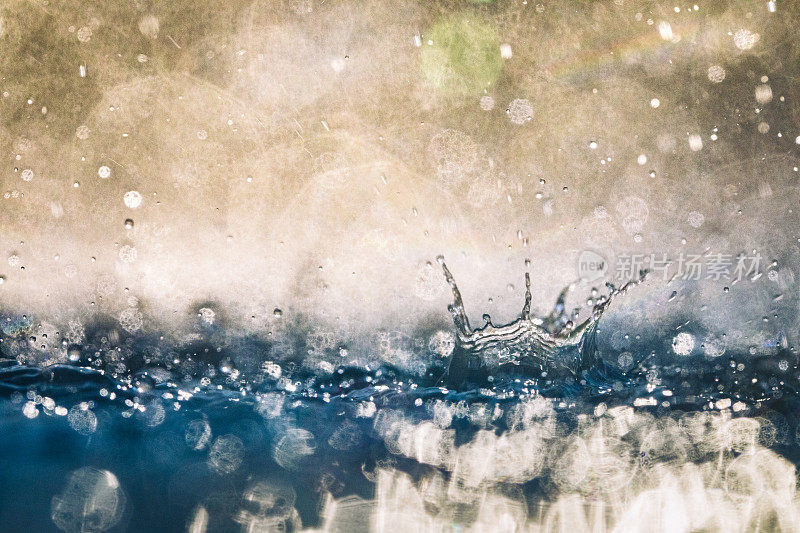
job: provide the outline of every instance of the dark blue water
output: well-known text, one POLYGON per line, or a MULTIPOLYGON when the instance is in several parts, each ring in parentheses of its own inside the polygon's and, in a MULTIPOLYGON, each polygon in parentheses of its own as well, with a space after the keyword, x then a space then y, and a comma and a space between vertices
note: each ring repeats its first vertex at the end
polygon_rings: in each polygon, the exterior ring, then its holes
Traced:
MULTIPOLYGON (((759 353, 706 350, 708 357, 674 357, 687 338, 642 331, 621 350, 609 346, 618 324, 605 325, 602 315, 619 289, 597 299, 588 320, 573 324, 561 300, 552 314, 540 320, 530 316, 528 297, 521 318, 510 325, 470 327, 453 281, 455 332, 407 334, 398 344, 423 364, 393 366, 375 361, 369 342, 330 346, 326 365, 305 365, 309 330, 295 325, 281 343, 208 328, 190 342, 177 343, 153 333, 128 334, 103 320, 87 328, 85 342, 44 351, 21 315, 6 315, 0 373, 0 519, 3 531, 292 531, 304 528, 350 531, 385 530, 405 520, 425 528, 448 523, 455 529, 491 524, 540 524, 547 531, 568 520, 592 520, 603 529, 647 514, 637 508, 635 494, 652 485, 663 498, 679 498, 683 490, 656 483, 691 466, 716 465, 722 481, 708 481, 708 495, 717 489, 739 508, 768 494, 794 500, 792 490, 754 481, 755 470, 791 468, 798 459, 798 360, 783 335, 766 336, 759 353), (608 507, 600 519, 565 511, 564 502, 574 495, 608 507), (605 487, 627 471, 622 485, 633 497, 605 487)), ((782 526, 767 505, 764 511, 739 511, 732 521, 782 526)), ((671 528, 662 516, 657 529, 671 528)))

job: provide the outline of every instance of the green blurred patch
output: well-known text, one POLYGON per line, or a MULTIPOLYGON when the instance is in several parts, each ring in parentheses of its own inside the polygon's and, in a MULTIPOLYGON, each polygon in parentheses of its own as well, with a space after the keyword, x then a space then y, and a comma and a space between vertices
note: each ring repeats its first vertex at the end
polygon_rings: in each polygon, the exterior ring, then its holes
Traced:
POLYGON ((437 22, 424 37, 420 59, 422 72, 426 79, 443 92, 454 95, 469 95, 478 94, 493 84, 499 77, 502 67, 502 59, 500 55, 498 35, 494 27, 468 15, 460 15, 437 22), (433 41, 429 46, 428 41, 433 41))

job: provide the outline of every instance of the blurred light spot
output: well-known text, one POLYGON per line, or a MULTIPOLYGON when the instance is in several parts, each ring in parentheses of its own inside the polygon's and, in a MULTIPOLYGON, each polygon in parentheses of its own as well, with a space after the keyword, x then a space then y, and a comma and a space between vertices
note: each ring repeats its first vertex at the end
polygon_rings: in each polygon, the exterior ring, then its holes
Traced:
POLYGON ((694 338, 691 334, 684 332, 677 334, 673 339, 672 346, 674 352, 679 355, 685 356, 690 354, 694 348, 695 344, 694 338))
POLYGON ((127 191, 124 196, 124 202, 126 206, 132 209, 138 208, 141 204, 143 200, 142 195, 137 191, 127 191))
POLYGON ((713 65, 708 68, 707 72, 707 76, 710 81, 714 83, 720 83, 724 80, 726 76, 726 72, 724 68, 718 65, 713 65))

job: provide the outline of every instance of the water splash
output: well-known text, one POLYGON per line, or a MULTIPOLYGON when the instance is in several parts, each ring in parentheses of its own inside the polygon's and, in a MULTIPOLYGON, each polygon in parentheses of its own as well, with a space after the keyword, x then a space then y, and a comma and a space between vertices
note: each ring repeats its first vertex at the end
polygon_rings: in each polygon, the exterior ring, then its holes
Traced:
MULTIPOLYGON (((478 328, 471 328, 465 309, 462 297, 452 274, 441 255, 436 259, 442 267, 446 279, 453 293, 453 303, 447 307, 456 327, 458 341, 448 371, 451 383, 482 381, 483 377, 493 382, 496 373, 509 373, 531 377, 553 377, 557 376, 577 378, 585 377, 586 371, 599 370, 603 363, 598 357, 595 342, 598 321, 615 297, 626 292, 643 281, 647 272, 640 272, 639 277, 619 287, 607 282, 608 295, 599 295, 595 288, 589 301, 592 307, 589 317, 575 326, 581 308, 568 312, 565 303, 567 295, 574 287, 574 282, 562 290, 551 313, 544 318, 531 315, 530 271, 525 272, 525 301, 519 318, 505 325, 494 325, 489 314, 483 315, 485 324, 478 328)), ((530 267, 530 261, 526 260, 526 267, 530 267)))

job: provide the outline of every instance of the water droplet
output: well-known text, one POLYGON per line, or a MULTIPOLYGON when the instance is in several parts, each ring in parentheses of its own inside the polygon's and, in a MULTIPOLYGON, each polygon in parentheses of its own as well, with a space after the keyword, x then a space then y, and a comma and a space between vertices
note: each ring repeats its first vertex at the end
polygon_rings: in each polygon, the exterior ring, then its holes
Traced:
POLYGON ((143 198, 141 194, 137 191, 129 191, 124 194, 124 202, 126 206, 132 209, 136 209, 142 204, 143 198))
POLYGON ((111 175, 111 170, 108 166, 102 165, 98 170, 98 176, 103 179, 108 179, 111 175))
POLYGON ((80 359, 81 355, 81 351, 79 347, 75 346, 68 348, 68 357, 71 362, 78 362, 80 359))
POLYGON ((276 318, 281 318, 283 314, 283 312, 281 309, 277 308, 276 307, 273 311, 273 316, 276 318))
POLYGON ((595 141, 591 141, 589 144, 589 148, 593 150, 598 148, 598 143, 595 141))
POLYGON ((126 229, 132 229, 134 226, 134 222, 133 220, 129 218, 130 219, 126 219, 124 225, 126 229))

